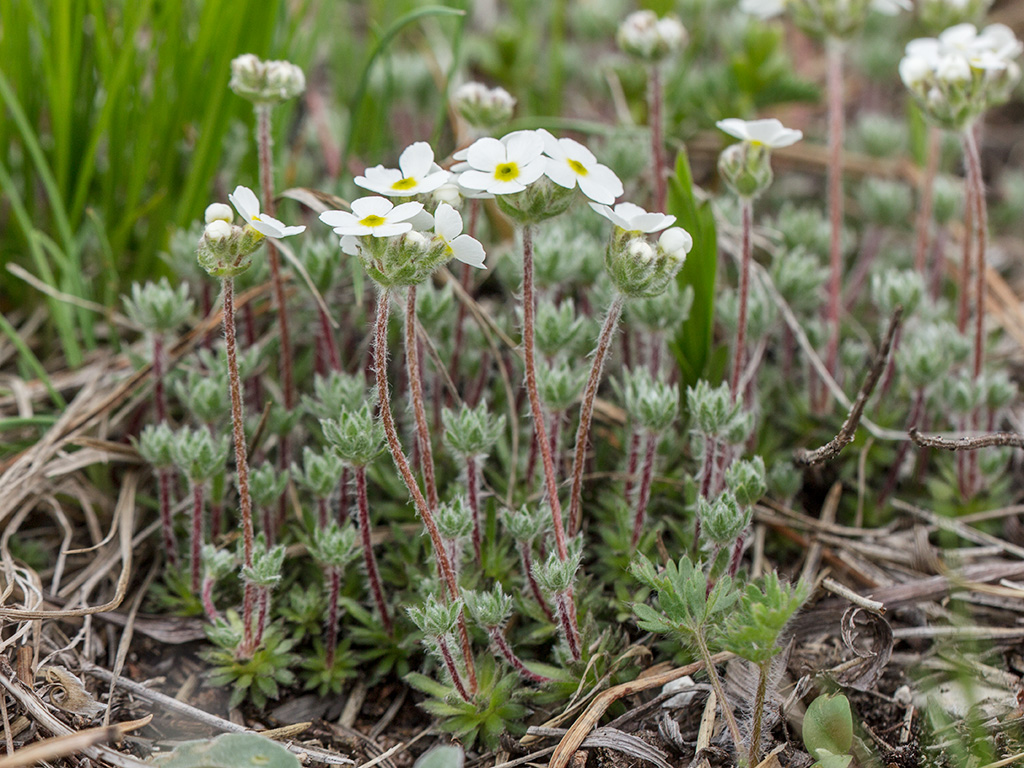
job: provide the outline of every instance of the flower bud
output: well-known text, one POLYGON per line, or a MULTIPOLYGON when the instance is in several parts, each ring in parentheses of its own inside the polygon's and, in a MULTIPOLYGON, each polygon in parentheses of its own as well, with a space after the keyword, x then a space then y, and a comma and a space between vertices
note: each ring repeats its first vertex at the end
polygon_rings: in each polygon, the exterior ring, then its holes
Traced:
POLYGON ((291 468, 292 475, 299 484, 307 489, 318 499, 327 499, 338 485, 342 474, 343 466, 339 457, 331 453, 318 453, 307 445, 303 450, 303 463, 301 468, 293 462, 291 468))
POLYGON ((664 382, 654 380, 647 368, 638 368, 625 374, 621 390, 627 413, 647 433, 660 434, 669 428, 678 416, 678 394, 676 388, 664 382))
POLYGON ((165 422, 158 425, 148 425, 143 429, 135 443, 135 447, 144 460, 155 468, 160 469, 168 468, 174 465, 173 451, 174 433, 165 422))
POLYGON ((871 292, 874 300, 882 313, 888 316, 892 314, 897 306, 902 306, 906 317, 915 311, 925 292, 924 280, 918 272, 911 270, 898 270, 890 269, 872 275, 871 282, 871 292))
POLYGON ((750 460, 738 460, 733 462, 726 471, 725 476, 726 485, 736 499, 740 506, 745 507, 751 506, 761 499, 767 491, 766 471, 764 461, 761 456, 756 456, 750 460))
POLYGON ((902 226, 911 219, 914 205, 912 192, 909 186, 901 182, 870 177, 864 180, 860 186, 858 193, 858 198, 866 221, 879 226, 896 228, 902 226))
POLYGON ((505 527, 516 542, 529 544, 538 536, 545 532, 549 525, 551 518, 550 508, 545 504, 541 504, 533 511, 528 505, 524 505, 517 510, 506 510, 502 517, 505 527))
POLYGON ((542 300, 538 305, 535 322, 535 348, 543 355, 550 358, 561 352, 570 353, 577 342, 586 323, 586 317, 576 315, 574 302, 570 299, 566 299, 556 306, 552 301, 542 300))
POLYGON ((468 82, 457 88, 453 95, 453 103, 457 112, 473 127, 481 131, 486 132, 505 124, 511 119, 517 100, 503 88, 497 87, 492 89, 478 82, 468 82))
POLYGON ((229 86, 236 94, 251 101, 255 104, 274 104, 294 97, 305 91, 305 77, 300 67, 285 61, 263 61, 253 54, 245 54, 235 58, 231 63, 232 75, 229 86))
POLYGON ((216 221, 221 221, 230 224, 233 220, 234 216, 234 212, 231 207, 223 203, 211 203, 205 210, 204 217, 205 223, 209 225, 216 221))
POLYGON ((505 421, 504 415, 493 415, 486 403, 482 403, 474 409, 465 404, 457 412, 446 408, 441 415, 445 430, 444 440, 452 451, 464 457, 479 457, 486 456, 498 441, 504 431, 505 421))
POLYGON ((194 302, 189 296, 188 284, 183 282, 174 290, 166 278, 162 278, 158 283, 132 284, 130 296, 123 299, 126 312, 130 318, 151 334, 163 334, 174 330, 188 319, 194 309, 194 302))
POLYGON ((205 577, 215 582, 235 572, 236 566, 234 555, 227 550, 219 549, 212 544, 204 544, 201 551, 201 557, 204 569, 205 577))
POLYGON ((606 251, 605 266, 615 288, 623 295, 630 298, 647 298, 661 294, 675 278, 684 263, 685 256, 692 244, 689 234, 680 228, 674 227, 663 235, 657 246, 652 245, 643 233, 628 232, 616 226, 606 251))
POLYGON ((352 525, 339 526, 338 522, 332 521, 325 527, 318 526, 314 529, 312 540, 308 546, 309 553, 318 563, 331 568, 344 569, 361 554, 357 544, 357 532, 352 525))
POLYGON ((882 113, 868 113, 859 119, 855 131, 857 142, 866 155, 879 158, 901 157, 904 153, 908 140, 908 132, 905 120, 900 120, 882 113))
POLYGON ((720 174, 734 194, 742 198, 756 198, 769 187, 773 179, 773 174, 770 163, 770 154, 766 146, 744 141, 729 146, 719 155, 718 168, 720 174))
POLYGON ((221 367, 207 372, 189 371, 185 379, 174 380, 174 387, 178 398, 198 421, 207 424, 215 424, 228 416, 230 407, 226 370, 221 367))
POLYGON ((271 464, 265 464, 254 469, 249 475, 250 493, 254 506, 261 507, 277 503, 283 493, 288 482, 289 476, 287 471, 278 472, 271 464))
POLYGON ((963 204, 963 181, 948 175, 941 174, 936 176, 933 185, 933 216, 937 224, 944 225, 959 217, 963 204))
POLYGON ((462 600, 455 600, 445 604, 438 601, 433 595, 429 595, 422 607, 409 607, 408 612, 411 619, 427 636, 434 638, 445 637, 454 632, 463 606, 462 600))
POLYGON ((630 14, 619 27, 616 38, 619 47, 628 54, 646 62, 657 62, 677 53, 685 44, 687 36, 685 28, 675 16, 667 16, 660 18, 651 10, 642 10, 630 14))
POLYGON ((491 591, 478 591, 464 590, 463 595, 466 606, 473 617, 482 627, 488 630, 502 628, 512 612, 512 598, 505 594, 500 583, 496 583, 491 591))
POLYGON ((469 535, 473 529, 473 517, 472 510, 462 497, 456 497, 453 501, 440 505, 436 512, 436 518, 437 526, 443 538, 448 541, 458 541, 469 535))
POLYGON ((363 403, 359 408, 342 408, 337 419, 321 419, 320 423, 326 440, 341 461, 357 467, 367 466, 380 452, 384 438, 382 426, 374 416, 369 403, 363 403))
POLYGON ((731 491, 726 491, 712 502, 700 495, 697 500, 697 513, 700 520, 702 535, 715 545, 725 547, 733 543, 749 524, 752 518, 752 508, 742 508, 731 491))
POLYGON ((575 581, 576 574, 582 559, 582 552, 581 541, 578 537, 570 543, 568 557, 563 560, 555 549, 551 548, 545 561, 534 563, 533 574, 542 591, 549 596, 563 595, 570 591, 575 581))
POLYGON ((537 369, 537 380, 540 397, 550 411, 561 414, 580 401, 588 376, 588 371, 586 367, 575 365, 565 360, 556 360, 550 364, 542 362, 537 369))
POLYGON ((341 371, 331 371, 325 376, 315 375, 313 385, 313 396, 304 395, 302 399, 303 410, 319 419, 329 419, 345 411, 358 410, 370 397, 363 375, 348 374, 341 371))
POLYGON ((176 433, 171 448, 172 457, 175 463, 192 483, 202 483, 224 470, 229 450, 229 442, 226 435, 222 435, 220 440, 215 439, 206 428, 192 429, 185 427, 176 433))
MULTIPOLYGON (((252 563, 250 567, 242 566, 242 576, 244 581, 255 586, 270 589, 274 588, 279 582, 281 578, 281 572, 286 552, 284 546, 280 545, 268 548, 264 534, 260 533, 255 538, 252 551, 252 563)), ((238 545, 242 546, 241 540, 238 545)))
POLYGON ((564 213, 576 199, 576 188, 567 188, 554 183, 546 176, 542 176, 537 181, 531 184, 523 191, 511 194, 496 195, 495 200, 500 210, 518 223, 526 225, 539 223, 564 213))

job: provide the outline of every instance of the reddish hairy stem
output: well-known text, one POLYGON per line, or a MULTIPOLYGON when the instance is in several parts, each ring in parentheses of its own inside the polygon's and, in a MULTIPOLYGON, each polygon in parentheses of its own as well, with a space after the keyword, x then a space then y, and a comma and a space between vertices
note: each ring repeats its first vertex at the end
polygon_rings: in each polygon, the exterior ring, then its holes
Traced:
POLYGON ((555 596, 555 605, 558 616, 558 620, 568 645, 573 660, 578 661, 581 657, 580 640, 573 612, 571 608, 572 598, 568 593, 562 593, 555 596))
POLYGON ((170 498, 171 492, 171 468, 163 467, 156 470, 158 479, 160 515, 165 551, 170 565, 175 566, 178 561, 176 546, 176 541, 174 533, 170 498))
POLYGON ((551 510, 557 552, 560 559, 565 560, 568 556, 556 476, 545 425, 544 412, 537 385, 534 342, 534 327, 535 303, 532 231, 529 226, 523 226, 523 341, 527 388, 538 448, 541 454, 549 505, 551 510))
POLYGON ((920 201, 916 222, 915 255, 914 263, 916 271, 924 277, 927 270, 927 258, 930 229, 932 220, 934 184, 938 169, 941 152, 941 130, 935 126, 928 126, 928 145, 925 172, 921 180, 920 201))
POLYGON ((214 586, 214 580, 208 577, 203 580, 202 585, 201 598, 203 606, 208 618, 212 622, 221 616, 220 615, 214 604, 212 594, 214 586))
POLYGON ((530 550, 530 544, 526 542, 520 542, 520 553, 522 566, 533 597, 541 608, 548 620, 554 623, 555 619, 546 601, 532 572, 532 558, 530 550))
POLYGON ((389 636, 393 636, 393 626, 388 610, 372 546, 366 476, 366 470, 364 466, 356 466, 355 470, 357 502, 358 506, 358 523, 363 552, 364 562, 371 591, 385 630, 389 636))
POLYGON ((409 286, 407 294, 405 321, 405 344, 407 373, 417 432, 416 438, 426 493, 426 498, 432 511, 437 508, 439 501, 435 477, 429 426, 427 420, 423 396, 421 371, 416 333, 416 286, 409 286))
POLYGON ((466 456, 466 474, 467 496, 473 519, 472 543, 477 565, 482 567, 482 541, 479 496, 479 458, 475 456, 466 456))
POLYGON ((523 662, 514 652, 498 627, 493 627, 488 629, 489 636, 501 655, 516 671, 521 676, 535 683, 543 683, 550 682, 551 678, 535 673, 528 669, 523 662))
MULTIPOLYGON (((387 376, 387 328, 389 312, 390 292, 384 288, 378 296, 376 313, 374 351, 375 374, 381 419, 390 453, 431 539, 448 598, 453 601, 459 599, 459 590, 452 565, 447 556, 445 547, 431 510, 418 485, 402 448, 391 409, 389 386, 387 376)), ((472 656, 472 650, 463 610, 460 614, 459 626, 470 689, 475 693, 477 686, 476 677, 472 656)))
POLYGON ((204 487, 202 483, 192 482, 192 493, 193 503, 191 525, 191 588, 194 593, 199 591, 200 587, 201 565, 201 547, 203 538, 202 523, 204 496, 204 487))
MULTIPOLYGON (((254 542, 251 499, 249 491, 247 449, 244 432, 243 398, 237 360, 234 303, 234 279, 226 276, 223 280, 223 323, 225 332, 236 468, 243 537, 243 559, 245 567, 251 568, 254 542)), ((254 652, 252 620, 255 596, 253 584, 246 582, 243 605, 243 625, 244 633, 241 650, 245 655, 254 652)))
POLYGON ((639 467, 639 457, 641 442, 641 435, 634 427, 631 433, 628 456, 627 470, 627 474, 624 491, 624 496, 628 503, 632 494, 633 486, 635 482, 636 474, 639 467))
POLYGON ((318 313, 320 325, 320 339, 326 353, 326 358, 330 365, 330 368, 335 371, 342 371, 342 366, 338 349, 331 326, 329 317, 323 307, 318 304, 318 313))
POLYGON ((569 511, 570 535, 574 535, 579 528, 582 515, 581 502, 584 468, 594 405, 604 363, 610 348, 612 339, 622 313, 624 300, 621 295, 616 295, 607 313, 599 338, 593 361, 581 404, 579 423, 576 437, 569 511))
POLYGON ((326 669, 332 668, 335 660, 338 632, 338 598, 340 591, 340 572, 338 568, 332 566, 329 570, 329 587, 328 610, 326 645, 326 669))
POLYGON ((465 701, 469 701, 470 697, 463 682, 446 639, 442 636, 437 638, 438 645, 442 658, 452 680, 453 684, 461 698, 465 701))
POLYGON ((976 302, 974 366, 973 372, 976 379, 981 374, 984 362, 984 321, 986 297, 986 279, 987 263, 986 256, 987 234, 987 210, 980 154, 975 131, 972 125, 964 131, 963 140, 968 170, 968 184, 973 187, 974 217, 974 232, 968 231, 966 237, 975 237, 976 262, 975 285, 976 302))
POLYGON ((841 41, 829 38, 826 42, 827 74, 829 150, 828 169, 828 201, 831 231, 830 238, 830 272, 828 315, 829 337, 826 362, 829 373, 835 378, 837 372, 840 328, 840 314, 842 259, 841 240, 843 216, 842 177, 842 153, 844 129, 844 113, 843 53, 841 41))
POLYGON ((635 550, 641 537, 646 517, 646 510, 649 503, 653 478, 653 470, 658 440, 658 435, 649 432, 646 437, 646 446, 643 469, 634 521, 634 526, 631 545, 635 550))
POLYGON ((732 370, 730 380, 730 391, 733 403, 740 399, 739 382, 744 362, 745 353, 749 290, 752 253, 752 201, 748 198, 741 198, 742 231, 742 242, 739 293, 738 328, 732 370))

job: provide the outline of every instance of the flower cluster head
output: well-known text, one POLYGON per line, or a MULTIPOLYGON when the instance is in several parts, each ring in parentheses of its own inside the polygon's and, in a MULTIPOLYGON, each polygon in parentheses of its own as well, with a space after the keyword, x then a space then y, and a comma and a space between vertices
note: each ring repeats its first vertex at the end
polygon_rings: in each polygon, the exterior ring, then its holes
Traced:
POLYGON ((901 79, 928 117, 942 127, 961 130, 990 107, 1005 101, 1021 76, 1021 70, 1015 59, 1019 57, 1024 47, 1008 26, 993 23, 980 31, 972 24, 964 23, 948 28, 936 38, 920 38, 909 42, 899 68, 901 79))
POLYGON ((251 256, 266 237, 281 238, 299 234, 305 231, 305 226, 289 226, 261 211, 259 200, 251 189, 240 185, 228 196, 239 215, 247 223, 240 227, 233 224, 233 214, 230 207, 222 203, 214 203, 207 207, 205 214, 206 227, 200 240, 197 255, 199 263, 207 272, 216 277, 232 277, 246 271, 251 265, 251 256))
POLYGON ((736 118, 730 118, 716 122, 719 129, 741 141, 726 148, 720 155, 718 166, 720 174, 735 194, 742 198, 754 198, 767 189, 773 179, 770 161, 770 150, 792 146, 804 136, 801 131, 787 128, 775 118, 746 121, 736 118))
POLYGON ((468 196, 496 196, 500 208, 512 218, 523 223, 534 223, 563 213, 572 204, 577 186, 588 199, 610 205, 623 191, 622 183, 610 169, 599 163, 589 149, 574 140, 566 138, 558 139, 544 129, 514 131, 499 139, 488 137, 479 139, 467 148, 455 153, 457 180, 468 196))
POLYGON ((917 0, 917 15, 922 25, 927 29, 937 32, 960 23, 971 22, 983 18, 992 4, 992 0, 917 0))
POLYGON ((356 185, 381 195, 392 197, 408 197, 432 193, 448 181, 451 174, 435 164, 433 150, 427 142, 414 142, 400 154, 398 169, 386 168, 382 164, 366 169, 363 176, 357 176, 354 180, 356 185))
POLYGON ((455 109, 471 126, 481 131, 488 131, 504 124, 511 119, 517 100, 502 87, 490 88, 478 82, 468 82, 456 89, 452 99, 455 109))
POLYGON ((157 283, 149 282, 145 284, 133 283, 130 296, 123 299, 125 309, 130 318, 149 333, 160 334, 172 331, 186 321, 194 309, 194 302, 189 296, 188 284, 183 282, 175 290, 165 277, 157 283))
POLYGON ((821 37, 833 37, 843 39, 850 37, 863 28, 869 11, 892 15, 913 9, 909 0, 740 0, 740 10, 763 19, 773 18, 788 10, 796 24, 810 34, 821 37))
POLYGON ((228 86, 237 94, 257 104, 274 104, 297 96, 304 92, 306 87, 305 77, 301 68, 287 61, 264 61, 252 54, 244 54, 233 59, 231 63, 232 76, 228 86))
POLYGON ((687 36, 686 30, 678 19, 673 14, 660 18, 652 10, 642 10, 630 14, 619 27, 616 38, 619 46, 624 52, 646 62, 658 62, 678 52, 686 42, 687 36))
POLYGON ((341 247, 344 252, 359 256, 371 277, 380 285, 390 287, 417 285, 429 277, 434 271, 453 257, 474 267, 484 268, 485 253, 481 244, 469 235, 462 233, 462 216, 447 203, 440 203, 433 216, 426 212, 421 202, 408 202, 395 205, 387 198, 374 196, 357 199, 351 203, 351 211, 331 210, 321 214, 319 218, 341 236, 341 247))
POLYGON ((647 298, 662 293, 679 272, 693 244, 692 237, 683 228, 670 226, 675 222, 675 216, 650 212, 632 203, 620 203, 613 207, 591 203, 594 210, 616 225, 605 253, 605 265, 615 287, 623 295, 630 298, 647 298), (651 243, 647 236, 662 231, 657 243, 651 243))

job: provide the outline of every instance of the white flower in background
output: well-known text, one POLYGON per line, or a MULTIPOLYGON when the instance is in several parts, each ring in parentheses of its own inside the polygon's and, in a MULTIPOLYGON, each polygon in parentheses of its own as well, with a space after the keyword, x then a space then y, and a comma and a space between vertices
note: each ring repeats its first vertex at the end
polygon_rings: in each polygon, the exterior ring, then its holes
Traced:
POLYGON ((564 188, 571 189, 578 185, 581 191, 594 202, 611 205, 623 192, 623 185, 614 172, 608 167, 598 163, 592 152, 580 143, 568 138, 558 139, 542 128, 540 132, 544 139, 545 153, 550 159, 545 168, 545 174, 553 181, 564 188))
POLYGON ((433 150, 427 142, 416 142, 406 148, 401 154, 399 160, 399 169, 386 168, 382 164, 366 169, 364 176, 358 176, 353 180, 359 186, 382 195, 398 197, 410 196, 430 193, 442 186, 449 178, 450 174, 435 164, 433 150))
POLYGON ((231 63, 232 77, 228 85, 235 93, 256 103, 274 103, 294 97, 304 92, 306 87, 304 73, 298 66, 286 61, 264 61, 252 54, 244 54, 233 59, 231 63))
POLYGON ((206 224, 210 224, 214 221, 222 221, 230 223, 233 220, 234 214, 230 206, 223 203, 213 203, 206 208, 204 214, 204 219, 206 224))
POLYGON ((453 104, 457 112, 474 127, 485 130, 506 123, 512 116, 517 100, 502 87, 490 88, 478 82, 468 82, 456 89, 452 97, 453 104))
POLYGON ((590 203, 591 208, 621 229, 628 232, 655 233, 673 224, 676 220, 676 216, 653 212, 649 212, 637 205, 627 202, 616 204, 613 209, 606 205, 590 203))
POLYGON ((451 206, 445 203, 441 203, 436 210, 434 216, 434 227, 436 235, 442 239, 451 255, 461 262, 477 268, 485 268, 485 251, 479 241, 467 234, 462 234, 463 222, 460 213, 451 206))
POLYGON ((743 12, 755 16, 762 19, 768 19, 782 14, 786 7, 786 0, 740 0, 739 9, 743 12))
POLYGON ((319 216, 320 220, 333 228, 336 235, 371 236, 382 238, 403 234, 412 230, 414 225, 409 221, 423 210, 422 204, 417 202, 402 203, 396 206, 389 200, 383 197, 372 196, 357 199, 351 203, 351 212, 336 210, 325 211, 319 216))
MULTIPOLYGON (((500 140, 488 137, 479 139, 466 149, 464 155, 466 166, 460 166, 459 183, 466 189, 498 195, 514 194, 523 191, 543 175, 548 161, 544 154, 544 139, 537 131, 516 131, 505 136, 500 140)), ((456 159, 460 159, 460 153, 455 154, 456 159)))
POLYGON ((787 128, 778 120, 774 118, 746 121, 736 118, 729 118, 716 122, 717 127, 726 133, 737 138, 755 145, 762 145, 772 149, 783 148, 794 144, 801 139, 803 135, 801 131, 787 128))
POLYGON ((619 27, 616 38, 619 46, 623 51, 646 61, 656 61, 667 57, 679 51, 685 43, 687 35, 684 27, 676 17, 671 15, 660 18, 652 10, 642 10, 630 14, 619 27))
POLYGON ((287 226, 280 221, 260 211, 260 203, 254 192, 249 188, 239 185, 229 197, 230 201, 244 221, 262 235, 274 238, 280 238, 299 234, 306 230, 306 226, 287 226))

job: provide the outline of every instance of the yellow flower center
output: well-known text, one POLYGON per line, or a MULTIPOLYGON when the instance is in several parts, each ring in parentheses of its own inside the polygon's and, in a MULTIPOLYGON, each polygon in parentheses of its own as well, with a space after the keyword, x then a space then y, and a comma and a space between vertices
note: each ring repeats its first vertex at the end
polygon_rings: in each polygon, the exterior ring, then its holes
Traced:
POLYGON ((511 162, 497 165, 494 172, 495 178, 501 181, 511 181, 517 178, 520 174, 519 168, 517 163, 511 162))
POLYGON ((570 167, 577 175, 584 176, 588 175, 588 171, 586 167, 580 162, 570 158, 567 162, 570 167))
POLYGON ((359 221, 360 224, 369 227, 376 227, 386 223, 386 218, 371 214, 365 217, 359 221))
POLYGON ((402 191, 414 188, 418 183, 415 178, 402 178, 391 185, 391 189, 402 191))

